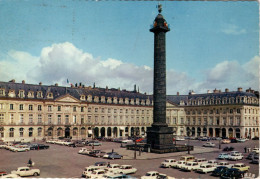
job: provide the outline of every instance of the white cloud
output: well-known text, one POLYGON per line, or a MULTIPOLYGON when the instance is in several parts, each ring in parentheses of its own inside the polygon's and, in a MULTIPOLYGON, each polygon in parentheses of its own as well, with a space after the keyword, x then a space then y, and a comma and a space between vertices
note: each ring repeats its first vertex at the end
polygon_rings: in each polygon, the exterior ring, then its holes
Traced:
MULTIPOLYGON (((12 50, 8 53, 4 59, 0 59, 0 81, 8 81, 15 78, 18 83, 25 79, 27 83, 37 84, 40 81, 47 85, 52 85, 56 83, 65 86, 67 77, 72 84, 81 82, 87 86, 92 86, 94 82, 100 87, 118 88, 130 90, 133 90, 135 84, 139 87, 141 92, 147 92, 152 95, 153 89, 153 69, 148 66, 137 66, 133 64, 125 63, 119 60, 111 58, 104 60, 94 57, 89 53, 84 52, 68 42, 56 44, 43 48, 39 57, 32 56, 31 54, 12 50)), ((194 79, 183 72, 177 72, 172 69, 167 72, 167 94, 176 94, 177 90, 181 94, 187 94, 189 90, 194 90, 198 93, 204 93, 209 89, 223 89, 227 88, 235 90, 238 87, 258 89, 259 69, 259 57, 255 57, 247 63, 242 65, 235 61, 224 61, 218 64, 213 68, 206 71, 204 81, 198 82, 194 79)))
POLYGON ((225 28, 224 28, 220 31, 226 34, 235 35, 245 34, 246 32, 246 30, 244 29, 239 28, 237 25, 231 24, 227 24, 226 23, 225 28))

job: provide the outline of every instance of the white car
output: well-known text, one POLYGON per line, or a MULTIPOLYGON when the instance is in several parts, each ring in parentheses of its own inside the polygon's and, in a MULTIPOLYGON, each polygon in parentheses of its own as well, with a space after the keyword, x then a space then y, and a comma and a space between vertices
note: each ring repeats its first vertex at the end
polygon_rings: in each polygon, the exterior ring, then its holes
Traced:
POLYGON ((82 177, 86 177, 87 174, 91 174, 94 170, 98 170, 102 168, 99 166, 92 165, 88 167, 85 167, 84 171, 82 173, 82 177))
POLYGON ((89 154, 92 150, 87 148, 81 148, 83 149, 79 150, 78 154, 82 154, 85 155, 89 154))
POLYGON ((116 171, 117 173, 126 174, 131 174, 136 172, 137 170, 137 169, 132 167, 132 165, 121 165, 121 167, 116 171))
POLYGON ((40 170, 38 169, 31 169, 28 167, 20 167, 15 171, 11 171, 12 174, 16 174, 20 176, 39 176, 40 174, 40 170))
POLYGON ((208 163, 208 159, 207 161, 206 158, 197 158, 199 159, 195 159, 194 162, 197 162, 199 164, 204 164, 208 163))
POLYGON ((173 164, 177 163, 178 162, 174 159, 166 159, 165 161, 161 163, 161 167, 165 168, 169 168, 173 166, 173 164))
POLYGON ((118 164, 109 164, 105 170, 110 171, 108 172, 119 173, 118 169, 119 170, 120 169, 120 165, 118 164))
POLYGON ((172 165, 173 168, 177 168, 178 169, 185 165, 186 163, 186 161, 181 160, 179 161, 175 164, 172 165))
POLYGON ((99 170, 95 170, 91 173, 88 173, 86 176, 86 178, 90 178, 94 179, 103 178, 106 173, 107 172, 103 169, 97 169, 99 170))
POLYGON ((211 142, 205 142, 207 143, 203 144, 203 147, 215 147, 215 144, 211 142))
POLYGON ((211 164, 201 164, 200 166, 196 171, 200 173, 206 173, 213 172, 216 168, 217 167, 211 164))
POLYGON ((235 154, 231 154, 228 159, 229 160, 242 160, 243 159, 243 155, 239 153, 233 153, 235 154))
POLYGON ((197 170, 200 166, 201 165, 197 162, 187 162, 183 167, 182 165, 181 170, 188 171, 197 170))
POLYGON ((253 151, 251 152, 259 153, 259 148, 255 148, 251 150, 253 151))
POLYGON ((10 174, 4 173, 6 174, 0 174, 0 178, 21 178, 19 175, 15 174, 10 174))
POLYGON ((212 166, 217 166, 218 164, 219 163, 215 160, 210 160, 209 159, 208 164, 214 165, 212 166))
POLYGON ((232 164, 227 163, 229 162, 224 161, 222 162, 220 162, 217 166, 217 167, 220 166, 224 166, 230 168, 234 165, 232 164))
POLYGON ((142 175, 141 179, 157 179, 159 174, 159 172, 157 171, 151 171, 147 172, 143 177, 142 175))

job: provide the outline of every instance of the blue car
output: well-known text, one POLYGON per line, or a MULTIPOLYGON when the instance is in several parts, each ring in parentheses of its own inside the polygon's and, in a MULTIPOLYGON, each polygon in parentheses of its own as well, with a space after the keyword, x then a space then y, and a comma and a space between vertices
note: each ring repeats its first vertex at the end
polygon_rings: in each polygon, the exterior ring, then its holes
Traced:
POLYGON ((112 153, 108 155, 108 159, 122 159, 123 157, 123 156, 116 153, 112 153))
POLYGON ((218 157, 218 159, 228 159, 230 155, 227 153, 220 153, 218 157))

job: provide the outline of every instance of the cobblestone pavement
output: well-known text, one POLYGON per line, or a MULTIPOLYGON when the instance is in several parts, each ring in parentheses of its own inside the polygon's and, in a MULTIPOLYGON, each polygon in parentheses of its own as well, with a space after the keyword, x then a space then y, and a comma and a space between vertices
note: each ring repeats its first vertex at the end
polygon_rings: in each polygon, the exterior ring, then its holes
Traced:
MULTIPOLYGON (((159 167, 161 162, 168 158, 172 158, 179 159, 183 155, 187 155, 187 152, 182 152, 162 154, 145 153, 141 153, 141 156, 137 151, 137 159, 134 159, 134 151, 128 150, 121 148, 119 143, 107 142, 101 142, 104 144, 100 147, 94 147, 106 151, 106 152, 113 150, 125 156, 123 160, 110 160, 99 158, 95 158, 83 155, 77 153, 81 148, 74 148, 52 144, 50 144, 50 149, 46 150, 24 152, 20 153, 14 153, 0 148, 0 170, 10 172, 18 167, 25 166, 30 157, 36 164, 34 168, 38 168, 41 170, 41 174, 39 178, 80 178, 84 168, 99 161, 109 161, 110 163, 127 164, 132 165, 139 170, 134 174, 132 176, 139 178, 144 175, 148 171, 155 170, 177 178, 216 178, 206 174, 200 174, 193 172, 183 172, 172 168, 164 169, 159 167)), ((213 148, 205 148, 201 145, 206 142, 197 141, 190 141, 190 145, 194 145, 194 151, 191 151, 191 154, 198 158, 215 159, 225 146, 233 146, 237 151, 244 152, 244 146, 252 148, 259 145, 259 141, 253 141, 251 140, 244 143, 226 144, 221 146, 222 149, 218 149, 218 142, 212 141, 217 144, 217 147, 213 148)), ((250 173, 254 173, 257 177, 259 173, 259 166, 254 164, 249 163, 250 161, 244 158, 241 162, 245 163, 250 166, 250 173)), ((184 144, 188 141, 182 141, 178 144, 184 144)), ((233 161, 232 161, 229 163, 238 163, 233 161)), ((247 154, 243 153, 246 158, 247 154)))

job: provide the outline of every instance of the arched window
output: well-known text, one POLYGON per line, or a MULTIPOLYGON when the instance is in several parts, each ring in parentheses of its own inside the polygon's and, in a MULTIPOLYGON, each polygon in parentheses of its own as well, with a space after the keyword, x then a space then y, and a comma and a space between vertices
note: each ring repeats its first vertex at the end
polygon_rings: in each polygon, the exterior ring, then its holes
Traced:
POLYGON ((29 137, 32 137, 33 135, 33 128, 29 128, 29 137))

